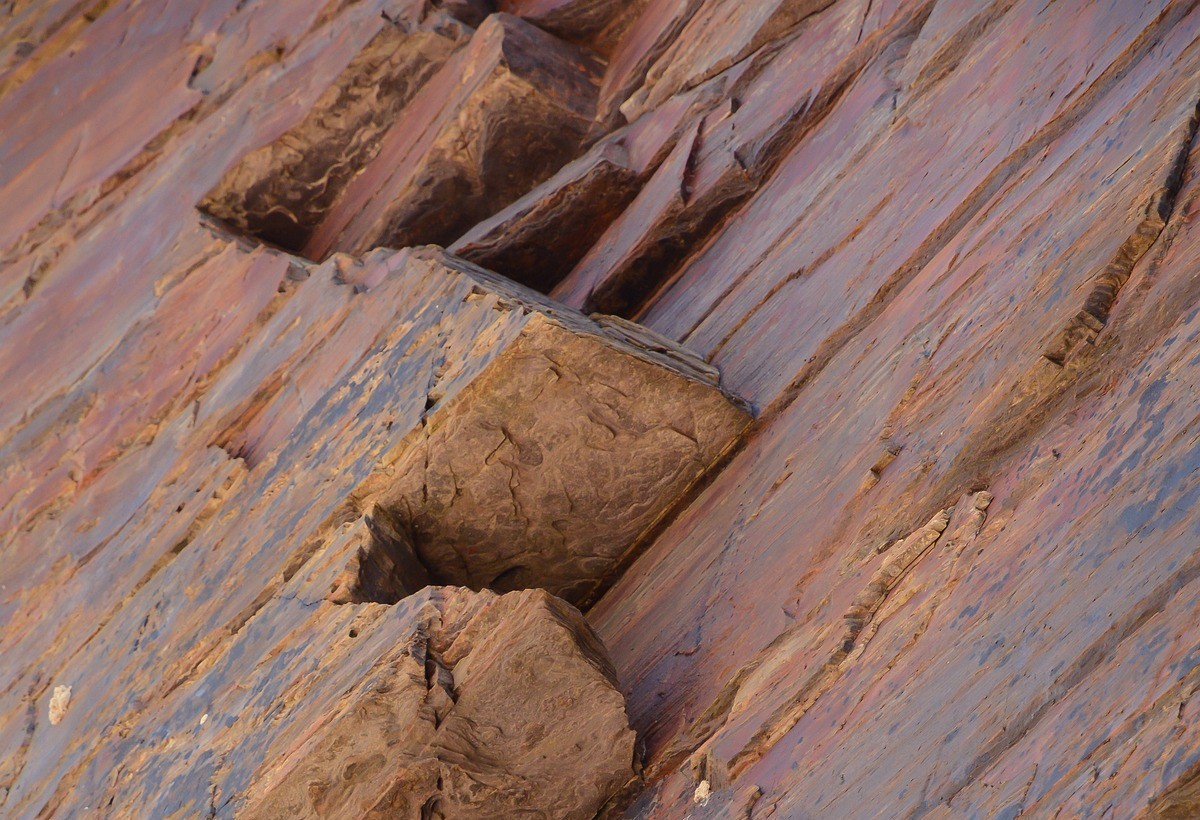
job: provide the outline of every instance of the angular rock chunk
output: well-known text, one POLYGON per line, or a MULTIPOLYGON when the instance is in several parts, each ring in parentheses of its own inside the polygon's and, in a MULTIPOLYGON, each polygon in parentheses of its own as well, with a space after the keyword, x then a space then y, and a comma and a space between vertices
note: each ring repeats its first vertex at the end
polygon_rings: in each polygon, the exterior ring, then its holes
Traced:
POLYGON ((728 84, 723 77, 678 97, 630 125, 604 137, 583 156, 560 169, 556 174, 499 212, 479 223, 450 246, 452 252, 546 294, 565 278, 632 201, 698 115, 717 105, 728 84))
POLYGON ((246 234, 258 237, 295 253, 303 249, 324 215, 357 171, 375 156, 386 133, 395 125, 399 113, 431 76, 470 35, 470 28, 445 14, 437 14, 419 29, 398 25, 385 25, 319 100, 307 117, 277 140, 253 152, 230 170, 200 204, 200 208, 246 234))
POLYGON ((646 111, 660 105, 680 90, 691 87, 740 61, 765 44, 783 37, 803 21, 833 5, 833 0, 766 0, 762 2, 748 3, 737 0, 706 0, 690 17, 679 35, 649 69, 642 87, 620 107, 630 121, 646 111))
MULTIPOLYGON (((404 566, 409 545, 433 582, 505 591, 540 586, 573 602, 582 602, 609 578, 636 545, 730 447, 749 422, 749 412, 720 390, 715 370, 671 342, 639 326, 611 317, 588 319, 462 261, 447 257, 505 309, 521 312, 520 324, 506 327, 504 339, 477 339, 476 348, 490 357, 487 365, 453 395, 442 399, 386 458, 382 467, 355 492, 357 506, 376 522, 375 531, 402 532, 406 538, 385 537, 363 552, 395 554, 386 562, 364 560, 359 566, 404 566)), ((346 589, 379 587, 378 581, 362 578, 346 582, 346 589)))
POLYGON ((246 818, 486 817, 531 816, 589 819, 634 776, 634 732, 629 728, 621 695, 606 650, 576 609, 538 589, 504 596, 446 589, 429 591, 438 611, 428 622, 414 624, 406 639, 376 661, 372 672, 341 701, 340 709, 261 776, 241 813, 246 818))
MULTIPOLYGON (((925 18, 920 7, 900 7, 881 28, 882 34, 854 47, 845 41, 849 10, 833 8, 839 14, 812 15, 813 23, 782 49, 775 61, 761 69, 751 60, 739 60, 708 81, 726 89, 727 100, 711 107, 694 121, 699 127, 683 134, 669 157, 658 167, 621 215, 614 220, 551 293, 556 299, 583 310, 635 315, 639 307, 667 281, 695 248, 702 248, 724 219, 760 188, 795 143, 838 102, 847 84, 888 44, 916 34, 925 18)), ((768 3, 775 11, 764 31, 780 32, 776 27, 797 15, 807 15, 805 2, 768 3)), ((709 35, 718 36, 725 30, 706 17, 709 35)), ((742 22, 752 22, 764 9, 739 9, 748 15, 742 22)), ((689 30, 703 18, 697 16, 688 26, 689 30)), ((631 116, 641 109, 628 106, 631 116)), ((706 85, 698 85, 690 93, 701 91, 706 85)))
POLYGON ((578 41, 596 33, 616 27, 638 10, 639 3, 628 0, 499 0, 498 6, 500 11, 519 16, 556 35, 574 41, 578 41))
POLYGON ((334 251, 361 253, 379 245, 401 246, 450 242, 475 223, 517 199, 576 155, 593 118, 601 65, 594 56, 510 15, 499 14, 489 17, 476 32, 468 47, 451 59, 398 116, 397 125, 385 137, 378 152, 346 188, 305 247, 305 256, 322 259, 334 251))

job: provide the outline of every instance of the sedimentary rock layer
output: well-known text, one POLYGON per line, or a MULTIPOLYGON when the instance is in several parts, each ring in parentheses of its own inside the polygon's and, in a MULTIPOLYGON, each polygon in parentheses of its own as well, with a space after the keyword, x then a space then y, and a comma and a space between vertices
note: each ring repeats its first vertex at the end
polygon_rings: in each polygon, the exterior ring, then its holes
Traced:
MULTIPOLYGON (((263 278, 261 302, 200 337, 172 334, 177 309, 202 304, 186 286, 106 359, 105 399, 88 398, 75 409, 75 429, 94 431, 88 452, 55 438, 16 436, 5 445, 29 464, 67 457, 82 477, 89 451, 99 464, 70 506, 31 511, 7 543, 5 658, 9 703, 35 698, 31 724, 14 708, 7 759, 13 811, 84 788, 101 790, 123 812, 143 802, 163 814, 210 804, 235 811, 309 725, 336 721, 346 688, 381 662, 379 653, 340 657, 379 620, 400 641, 419 626, 413 595, 431 581, 510 589, 540 587, 580 599, 611 579, 639 541, 738 436, 750 417, 720 390, 713 371, 670 342, 619 320, 592 320, 434 248, 387 252, 310 267, 292 257, 228 242, 193 283, 214 287, 207 274, 263 278), (119 389, 120 378, 141 386, 147 334, 164 350, 199 357, 190 378, 166 376, 157 383, 156 403, 119 389), (163 720, 194 727, 218 721, 184 750, 145 742, 163 720), (158 408, 144 439, 127 440, 104 409, 125 414, 158 408), (65 621, 35 602, 47 595, 78 595, 78 617, 65 621), (42 778, 31 762, 49 761, 50 748, 72 762, 60 780, 42 778), (116 780, 103 762, 114 756, 156 774, 116 780), (44 562, 47 538, 67 550, 58 562, 44 562), (61 665, 51 681, 39 671, 52 655, 61 665), (71 709, 54 705, 69 686, 71 709), (288 647, 303 634, 303 652, 288 647)), ((471 740, 489 750, 478 761, 449 739, 445 754, 458 762, 443 797, 372 762, 339 793, 332 770, 319 777, 300 761, 295 779, 324 783, 319 797, 288 780, 260 808, 269 815, 308 793, 313 813, 328 815, 343 799, 417 809, 443 800, 451 817, 474 799, 497 814, 525 800, 552 816, 589 816, 633 776, 632 742, 603 652, 570 605, 542 595, 537 615, 513 614, 523 627, 489 616, 471 633, 495 652, 500 669, 530 664, 536 679, 485 676, 480 691, 512 693, 499 710, 516 721, 497 735, 471 740), (536 632, 544 618, 566 622, 600 676, 568 684, 562 661, 520 641, 563 642, 536 632), (571 686, 609 692, 606 704, 579 695, 578 709, 535 731, 513 706, 524 692, 532 715, 571 696, 571 686), (593 777, 568 761, 573 749, 601 770, 593 777), (521 760, 550 757, 558 763, 534 772, 521 760), (473 779, 495 783, 492 798, 467 785, 473 779), (588 715, 621 724, 593 733, 588 715), (504 761, 497 737, 516 745, 504 761)), ((350 713, 310 753, 332 767, 339 738, 369 731, 350 713)), ((399 717, 373 737, 384 747, 411 733, 399 717)), ((412 750, 413 766, 436 781, 438 754, 412 750)), ((19 516, 40 494, 13 497, 8 514, 19 516)), ((471 689, 455 666, 454 695, 471 689)), ((467 723, 489 722, 465 709, 467 723)))
POLYGON ((1197 814, 1200 579, 1198 285, 1200 6, 1193 0, 501 0, 14 2, 0 14, 0 746, 0 815, 208 816, 374 810, 446 817, 512 813, 517 802, 546 816, 717 817, 1190 817, 1197 814), (545 593, 427 588, 431 581, 568 595, 587 616, 545 593))

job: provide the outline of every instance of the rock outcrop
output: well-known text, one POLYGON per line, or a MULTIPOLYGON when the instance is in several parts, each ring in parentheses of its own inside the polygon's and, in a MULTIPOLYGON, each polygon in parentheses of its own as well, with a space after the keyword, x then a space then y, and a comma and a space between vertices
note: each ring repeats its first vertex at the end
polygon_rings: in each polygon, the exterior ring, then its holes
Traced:
MULTIPOLYGON (((252 811, 282 817, 304 794, 318 817, 351 812, 501 816, 521 804, 549 816, 590 816, 634 778, 633 740, 605 651, 574 609, 542 588, 581 599, 612 579, 649 533, 736 439, 750 417, 718 388, 713 371, 668 341, 617 319, 590 319, 432 247, 374 254, 361 261, 340 257, 320 265, 219 239, 213 274, 269 276, 258 316, 241 314, 237 346, 199 351, 212 368, 202 380, 163 381, 154 429, 145 442, 103 441, 113 421, 95 405, 145 411, 153 406, 137 394, 84 404, 77 429, 90 429, 102 479, 88 482, 70 507, 38 514, 9 541, 13 568, 25 567, 27 584, 7 599, 8 696, 49 709, 51 734, 34 718, 7 758, 19 778, 54 753, 74 761, 64 783, 16 780, 6 797, 20 814, 49 787, 61 802, 86 787, 127 812, 251 811, 247 789, 267 778, 282 778, 252 811), (438 646, 451 682, 420 700, 427 727, 406 711, 413 694, 396 683, 397 697, 363 701, 361 684, 379 665, 406 669, 414 653, 387 654, 421 634, 438 646), (492 593, 443 590, 455 623, 434 635, 423 586, 446 581, 479 589, 540 589, 491 604, 492 593), (78 595, 87 616, 60 623, 44 595, 78 595), (55 538, 76 557, 46 564, 42 546, 55 538), (347 737, 392 750, 385 761, 365 746, 343 761, 347 737), (56 658, 55 693, 46 707, 41 666, 56 658), (113 758, 142 767, 124 779, 105 764, 113 758), (148 742, 164 720, 176 727, 167 743, 148 742), (444 696, 463 705, 431 719, 444 696), (174 734, 186 726, 190 741, 176 748, 174 734), (359 773, 338 781, 333 765, 359 773), (392 716, 377 726, 363 715, 392 716)), ((141 385, 141 348, 115 351, 105 387, 115 388, 122 372, 141 385)), ((169 351, 174 311, 159 308, 146 329, 169 351)), ((8 446, 51 459, 67 442, 18 438, 8 446)), ((195 339, 182 335, 182 356, 195 352, 195 339)))
POLYGON ((358 169, 317 225, 301 251, 310 258, 323 259, 335 251, 359 254, 381 245, 396 246, 450 242, 472 225, 510 203, 574 156, 583 140, 594 114, 600 64, 595 57, 515 17, 501 14, 488 17, 463 50, 448 61, 395 117, 373 156, 358 169))
MULTIPOLYGON (((313 724, 280 759, 271 762, 247 800, 242 815, 249 818, 360 817, 502 817, 520 815, 589 819, 634 776, 634 740, 605 650, 576 609, 539 590, 501 595, 431 587, 406 604, 404 615, 383 614, 390 636, 381 655, 361 670, 361 679, 332 712, 313 724)), ((361 630, 352 639, 370 640, 361 630)))
POLYGON ((0 633, 0 815, 7 817, 596 817, 1194 817, 1200 809, 1200 550, 1200 287, 1199 4, 1193 0, 368 0, 17 1, 0 13, 0 633))
POLYGON ((541 587, 574 602, 590 600, 643 539, 736 440, 750 416, 719 391, 713 373, 684 355, 668 356, 674 345, 663 339, 658 351, 625 332, 626 324, 609 320, 598 326, 566 312, 542 313, 530 303, 497 303, 497 308, 521 313, 504 331, 506 345, 483 338, 472 341, 472 353, 487 366, 450 399, 440 379, 432 382, 427 403, 436 405, 354 493, 354 504, 376 523, 373 552, 386 551, 413 557, 432 581, 500 591, 541 587))

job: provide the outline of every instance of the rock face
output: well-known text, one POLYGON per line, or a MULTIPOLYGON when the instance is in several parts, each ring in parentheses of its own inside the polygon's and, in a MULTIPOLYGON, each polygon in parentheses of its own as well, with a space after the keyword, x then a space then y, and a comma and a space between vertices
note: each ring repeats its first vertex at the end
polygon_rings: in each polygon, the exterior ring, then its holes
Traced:
MULTIPOLYGON (((252 319, 242 314, 238 346, 206 353, 221 360, 192 393, 162 394, 161 429, 135 459, 90 486, 65 517, 47 514, 16 533, 10 555, 32 582, 9 600, 6 657, 25 659, 9 692, 43 691, 36 660, 47 656, 40 636, 57 614, 35 603, 51 588, 84 594, 92 617, 60 625, 53 653, 74 685, 69 713, 57 687, 48 707, 51 726, 76 724, 46 741, 64 744, 76 761, 67 782, 106 790, 115 805, 148 804, 164 814, 218 801, 235 811, 283 748, 297 769, 257 811, 281 817, 301 795, 309 795, 305 810, 338 817, 349 802, 370 813, 444 811, 445 816, 503 816, 515 806, 539 807, 544 816, 590 816, 633 777, 632 738, 604 650, 572 607, 541 592, 489 608, 460 590, 476 621, 434 638, 454 680, 443 688, 463 709, 433 720, 427 738, 406 711, 408 690, 371 707, 391 721, 369 729, 347 688, 387 659, 358 648, 370 625, 402 643, 428 627, 413 596, 432 581, 502 589, 544 588, 580 600, 603 584, 746 427, 749 415, 719 389, 714 371, 667 340, 611 316, 592 320, 437 249, 419 248, 308 267, 301 260, 223 241, 213 274, 260 275, 277 300, 252 319), (176 712, 172 721, 223 720, 181 749, 142 750, 141 710, 110 699, 114 687, 176 712), (370 732, 382 749, 407 736, 413 745, 382 762, 362 750, 369 773, 339 781, 330 766, 359 767, 337 756, 348 739, 370 732), (39 549, 63 527, 93 534, 67 543, 93 555, 48 566, 39 549), (139 758, 172 785, 158 793, 152 780, 113 781, 104 760, 139 758), (82 740, 76 729, 93 721, 116 721, 108 732, 82 740), (459 768, 441 773, 446 792, 435 787, 442 758, 459 768), (309 739, 307 727, 328 723, 331 734, 309 739), (187 650, 141 653, 145 642, 187 650), (129 496, 128 506, 107 510, 113 494, 129 496), (314 745, 293 762, 292 743, 314 745), (193 768, 198 748, 210 763, 193 768)), ((76 423, 102 437, 111 421, 86 404, 76 423)), ((26 742, 9 750, 18 775, 40 750, 26 742)), ((175 312, 159 308, 146 332, 163 338, 175 312)), ((63 443, 41 440, 28 451, 46 459, 63 443)), ((17 811, 33 795, 10 788, 17 811)), ((114 356, 141 361, 137 345, 114 356)))
POLYGON ((270 766, 242 810, 247 818, 358 817, 505 817, 520 814, 538 817, 590 818, 633 776, 634 740, 605 650, 577 610, 541 591, 528 591, 497 597, 493 593, 431 588, 414 601, 416 619, 401 622, 410 630, 374 661, 335 711, 309 730, 298 745, 270 766))
MULTIPOLYGON (((437 406, 355 493, 357 505, 396 536, 376 536, 370 555, 382 551, 414 556, 433 581, 502 591, 539 587, 576 602, 589 599, 644 536, 732 445, 749 421, 749 416, 719 391, 713 373, 686 355, 665 356, 626 332, 627 324, 610 320, 597 326, 567 312, 543 313, 527 302, 520 328, 499 353, 484 354, 486 339, 475 340, 474 351, 492 360, 454 399, 443 399, 440 384, 430 392, 437 406)), ((673 344, 662 339, 659 350, 674 351, 673 344)))
POLYGON ((733 817, 1195 817, 1200 810, 1200 505, 1200 280, 1194 274, 1200 246, 1200 5, 1192 0, 328 0, 93 3, 10 2, 0 14, 0 677, 0 816, 17 818, 94 816, 733 817))

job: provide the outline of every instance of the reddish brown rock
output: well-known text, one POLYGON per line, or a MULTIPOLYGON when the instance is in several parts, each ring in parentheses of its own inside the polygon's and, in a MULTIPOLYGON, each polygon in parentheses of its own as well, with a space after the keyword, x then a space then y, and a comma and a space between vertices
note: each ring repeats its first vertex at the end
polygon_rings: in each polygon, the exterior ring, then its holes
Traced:
MULTIPOLYGON (((718 103, 735 78, 722 76, 690 93, 681 95, 635 122, 608 135, 581 158, 564 166, 558 173, 504 209, 477 224, 449 247, 457 254, 542 292, 551 292, 598 242, 668 155, 682 134, 689 132, 689 121, 718 103)), ((567 303, 580 308, 584 301, 567 303)))
MULTIPOLYGON (((685 177, 694 167, 694 157, 701 141, 703 121, 697 121, 687 130, 641 192, 570 273, 551 293, 555 298, 584 310, 628 314, 634 312, 645 298, 647 288, 655 285, 654 268, 663 269, 669 260, 683 252, 691 238, 704 228, 695 224, 689 209, 690 192, 685 177)), ((722 204, 745 197, 753 188, 750 178, 735 163, 738 171, 732 184, 719 194, 722 204)), ((710 216, 711 210, 699 209, 703 219, 710 216)))
POLYGON ((639 13, 617 45, 608 62, 599 91, 596 119, 605 124, 619 123, 624 118, 620 111, 620 105, 641 83, 654 60, 667 48, 689 17, 700 4, 702 0, 644 0, 639 13))
POLYGON ((675 39, 647 71, 643 86, 621 105, 621 112, 631 121, 646 111, 660 105, 679 91, 693 87, 744 59, 757 50, 789 35, 801 23, 834 5, 833 0, 766 0, 749 3, 732 0, 705 0, 693 12, 675 39))
POLYGON ((560 570, 606 587, 585 617, 607 644, 646 774, 602 810, 637 817, 1189 817, 1196 813, 1200 647, 1198 285, 1200 11, 1192 0, 836 0, 829 2, 511 0, 500 15, 476 0, 74 3, 10 3, 0 42, 0 555, 0 815, 230 817, 271 803, 393 802, 430 815, 511 814, 520 793, 547 815, 593 811, 634 769, 611 675, 576 614, 541 594, 432 589, 428 547, 491 542, 463 578, 474 585, 545 581, 589 600, 560 570), (712 370, 761 411, 715 471, 673 500, 687 480, 657 468, 706 449, 660 424, 719 395, 712 370), (330 234, 322 265, 279 252, 195 214, 220 191, 230 223, 280 197, 330 234), (580 306, 617 308, 643 325, 584 318, 440 250, 372 248, 437 235, 474 260, 580 306), (636 459, 592 448, 608 417, 593 400, 614 400, 636 459), (438 45, 394 99, 377 86, 419 41, 438 45), (571 354, 578 383, 517 360, 571 354), (615 398, 594 377, 613 368, 640 388, 615 398), (312 157, 334 145, 349 165, 329 176, 312 157), (426 652, 420 634, 452 639, 465 657, 426 652), (559 731, 585 730, 581 750, 537 718, 561 708, 559 731), (535 671, 566 675, 548 689, 517 684, 535 671), (494 723, 507 734, 462 739, 494 723), (650 488, 631 502, 627 476, 650 488), (508 436, 510 420, 541 436, 508 436))
POLYGON ((1192 492, 1158 423, 1191 403, 1164 379, 1192 334, 1193 308, 1173 309, 1151 293, 1191 288, 1167 260, 1180 252, 1194 200, 1170 218, 1120 290, 1127 323, 1108 326, 1063 369, 1041 354, 1144 229, 1187 136, 1197 99, 1190 79, 1197 22, 1185 6, 1142 11, 1074 5, 1075 23, 1002 3, 982 30, 953 15, 932 16, 922 36, 940 40, 909 52, 930 84, 890 96, 869 68, 732 221, 685 264, 683 277, 651 303, 644 320, 710 353, 732 383, 770 404, 764 429, 593 612, 624 673, 646 682, 632 709, 650 729, 650 765, 663 764, 664 779, 639 808, 666 817, 691 812, 698 779, 711 774, 709 806, 736 812, 741 788, 761 786, 760 811, 861 816, 883 800, 896 811, 941 816, 1142 811, 1161 793, 1186 787, 1198 746, 1189 731, 1168 740, 1194 673, 1177 639, 1195 606, 1192 550, 1176 538, 1196 524, 1173 500, 1192 492), (977 540, 957 557, 934 550, 914 563, 870 618, 830 689, 791 688, 819 673, 844 640, 844 618, 901 536, 981 485, 996 496, 977 540), (1010 53, 1046 49, 1067 61, 1056 71, 995 79, 925 64, 942 47, 991 65, 1017 65, 1010 53), (666 763, 692 731, 713 741, 714 762, 760 758, 722 784, 721 771, 674 774, 666 763), (1088 57, 1059 50, 1064 33, 1100 16, 1120 34, 1088 57), (898 165, 895 183, 884 184, 874 158, 910 156, 926 146, 929 178, 898 165), (984 99, 1022 119, 942 118, 984 99), (1075 90, 1050 111, 1017 103, 1058 83, 1075 90), (880 460, 881 440, 904 447, 869 488, 860 477, 880 460), (776 679, 741 689, 762 657, 779 666, 776 679), (713 584, 692 577, 693 567, 713 562, 725 567, 713 584), (756 650, 744 651, 749 623, 764 627, 756 650), (1012 144, 993 142, 1001 122, 1021 135, 1012 144), (1173 669, 1153 685, 1135 669, 1173 669), (777 363, 784 350, 795 368, 785 379, 777 363), (633 647, 667 623, 679 627, 633 647), (975 163, 993 154, 996 162, 986 174, 975 163), (1156 501, 1132 500, 1154 485, 1156 501), (841 445, 816 445, 835 430, 841 445), (979 175, 966 184, 951 167, 979 175), (791 216, 771 234, 774 215, 791 216), (801 567, 785 580, 778 566, 801 567))
POLYGON ((612 222, 635 197, 640 176, 633 167, 623 144, 608 142, 571 163, 534 191, 478 225, 451 245, 451 249, 465 258, 510 277, 547 294, 559 283, 595 241, 599 228, 612 222))
MULTIPOLYGON (((720 82, 725 101, 705 106, 669 159, 663 162, 623 214, 616 218, 551 293, 557 298, 577 308, 635 315, 654 291, 669 282, 689 253, 770 176, 797 139, 828 113, 829 106, 838 100, 848 82, 872 60, 878 61, 917 32, 929 13, 928 2, 899 6, 867 28, 865 18, 855 40, 850 39, 850 24, 858 10, 848 3, 806 20, 771 61, 741 60, 710 82, 720 82)), ((676 100, 703 90, 701 86, 676 100)))
POLYGON ((365 668, 361 682, 343 696, 337 709, 305 733, 295 747, 265 767, 238 815, 253 818, 324 817, 504 817, 518 813, 544 817, 590 818, 634 776, 634 741, 606 653, 577 610, 540 591, 502 595, 431 588, 414 614, 421 620, 395 623, 393 645, 365 668))
POLYGON ((470 30, 447 15, 442 14, 421 20, 419 29, 404 19, 383 27, 325 92, 303 120, 276 141, 250 154, 224 176, 218 186, 199 204, 203 210, 226 221, 234 229, 295 252, 302 250, 326 213, 356 174, 374 157, 400 113, 429 78, 470 35, 470 30))
POLYGON ((335 250, 360 254, 378 245, 400 246, 427 243, 449 243, 475 222, 504 207, 550 175, 578 152, 594 112, 599 65, 594 57, 510 15, 494 15, 484 22, 465 50, 451 59, 398 115, 396 126, 382 140, 376 156, 362 168, 333 204, 303 250, 306 256, 323 259, 335 250))
POLYGON ((574 42, 585 42, 597 50, 606 53, 619 38, 644 4, 644 0, 500 0, 497 4, 499 11, 523 17, 543 29, 574 42))
MULTIPOLYGON (((360 261, 339 257, 312 267, 233 243, 215 257, 235 282, 258 262, 274 300, 228 319, 241 335, 232 347, 222 333, 175 338, 157 329, 161 352, 209 363, 192 380, 157 380, 170 397, 130 405, 153 416, 133 439, 97 421, 94 473, 67 488, 46 484, 50 507, 31 508, 28 496, 13 498, 11 512, 30 521, 6 540, 3 652, 7 658, 3 754, 7 808, 74 807, 77 795, 98 794, 122 811, 144 803, 154 814, 240 804, 259 766, 291 749, 307 726, 320 725, 394 636, 362 641, 392 603, 401 608, 429 580, 428 553, 408 562, 398 549, 412 524, 387 503, 398 497, 410 430, 437 433, 443 424, 508 423, 525 444, 544 449, 543 469, 521 465, 518 452, 472 449, 466 441, 447 441, 446 454, 517 465, 531 490, 541 481, 577 482, 580 513, 597 503, 616 504, 603 520, 578 521, 540 504, 531 505, 530 536, 562 526, 575 541, 545 545, 561 564, 533 565, 529 584, 593 587, 608 579, 636 536, 669 509, 747 421, 716 385, 714 372, 667 342, 619 321, 592 321, 438 250, 380 251, 360 261), (632 446, 580 454, 576 442, 530 421, 551 408, 569 430, 596 421, 632 446), (165 724, 204 728, 197 747, 151 740, 165 724), (546 382, 541 404, 503 392, 530 379, 546 382), (587 404, 592 376, 631 395, 604 394, 605 406, 587 404), (70 710, 50 711, 51 685, 72 687, 70 710), (72 618, 35 603, 50 593, 74 602, 72 618), (106 763, 114 758, 154 775, 125 779, 106 763), (643 405, 633 398, 665 389, 662 400, 643 405), (561 378, 543 354, 562 357, 561 378), (51 682, 40 669, 58 669, 51 682)), ((93 407, 122 407, 120 384, 142 366, 134 355, 153 322, 110 352, 93 407)), ((22 435, 8 443, 26 466, 55 458, 65 444, 56 438, 22 435)), ((184 280, 156 318, 174 328, 172 304, 201 304, 184 280)), ((610 787, 581 785, 579 801, 607 799, 610 787)), ((448 523, 491 513, 460 503, 448 523)), ((202 265, 192 284, 220 282, 202 265)), ((479 553, 492 566, 512 558, 479 553)), ((482 488, 494 476, 481 464, 482 488)), ((633 758, 621 750, 626 776, 633 758)), ((126 426, 138 417, 122 408, 126 426)))

